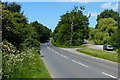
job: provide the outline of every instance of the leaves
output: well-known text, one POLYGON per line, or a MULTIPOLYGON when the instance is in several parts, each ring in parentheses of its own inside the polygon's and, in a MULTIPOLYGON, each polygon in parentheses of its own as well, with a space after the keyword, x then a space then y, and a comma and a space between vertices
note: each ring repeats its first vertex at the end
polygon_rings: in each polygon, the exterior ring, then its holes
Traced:
POLYGON ((97 28, 95 29, 90 29, 90 33, 89 37, 90 36, 89 38, 91 41, 92 39, 95 44, 110 44, 115 46, 119 45, 116 43, 118 43, 117 39, 118 41, 117 37, 118 37, 117 31, 118 27, 118 23, 112 18, 101 18, 98 22, 97 28))
POLYGON ((83 15, 82 11, 80 11, 85 9, 83 8, 85 7, 80 7, 80 9, 82 10, 79 10, 77 6, 74 6, 74 8, 71 12, 67 12, 67 13, 62 15, 60 20, 54 31, 54 41, 55 41, 61 45, 80 45, 83 40, 88 37, 89 32, 88 31, 88 23, 89 25, 88 18, 84 15, 83 15))

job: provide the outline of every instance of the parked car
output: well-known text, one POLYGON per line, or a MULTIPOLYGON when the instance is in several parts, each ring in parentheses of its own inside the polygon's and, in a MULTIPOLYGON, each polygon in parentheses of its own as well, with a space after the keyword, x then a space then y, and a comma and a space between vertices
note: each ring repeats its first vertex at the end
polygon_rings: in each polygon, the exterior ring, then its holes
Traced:
POLYGON ((104 45, 103 48, 103 50, 113 50, 113 48, 114 50, 113 45, 104 45))

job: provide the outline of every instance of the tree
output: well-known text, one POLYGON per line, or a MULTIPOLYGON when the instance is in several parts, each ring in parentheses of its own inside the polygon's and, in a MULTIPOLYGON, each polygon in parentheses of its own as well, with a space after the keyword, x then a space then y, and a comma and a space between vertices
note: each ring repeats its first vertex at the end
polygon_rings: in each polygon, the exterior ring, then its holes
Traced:
POLYGON ((71 12, 67 12, 67 13, 62 15, 60 20, 54 31, 54 39, 53 37, 54 41, 55 41, 60 44, 63 45, 63 44, 68 45, 80 45, 82 41, 86 38, 88 38, 89 31, 88 30, 88 26, 89 22, 88 21, 88 16, 87 18, 84 14, 83 16, 82 10, 83 10, 85 9, 80 7, 81 10, 79 10, 77 6, 74 6, 74 8, 71 12))
POLYGON ((97 16, 97 21, 98 21, 102 18, 112 18, 116 21, 118 21, 119 13, 112 10, 113 9, 109 10, 105 9, 107 10, 104 10, 104 11, 100 13, 101 14, 97 16))
POLYGON ((2 25, 3 29, 2 27, 3 33, 3 38, 1 39, 6 39, 7 40, 14 45, 17 46, 24 41, 27 36, 28 32, 29 33, 27 29, 27 21, 26 17, 21 14, 16 12, 17 13, 13 13, 7 10, 3 10, 3 14, 2 23, 3 27, 2 25))
MULTIPOLYGON (((105 9, 107 10, 105 10, 98 15, 97 18, 97 23, 100 19, 107 18, 112 18, 117 22, 120 20, 119 13, 112 10, 113 9, 109 10, 105 9)), ((98 23, 96 26, 97 29, 98 25, 98 23)))
POLYGON ((2 10, 3 8, 2 13, 2 25, 3 35, 2 39, 5 40, 6 40, 10 43, 16 47, 18 48, 16 49, 23 49, 25 47, 39 47, 40 43, 38 42, 44 42, 49 39, 50 35, 50 29, 49 29, 45 26, 44 26, 36 21, 30 24, 28 24, 27 18, 22 14, 24 13, 20 13, 21 7, 22 6, 16 3, 8 3, 6 2, 2 4, 2 10))
POLYGON ((112 18, 103 18, 102 20, 102 18, 98 21, 98 25, 97 29, 91 29, 90 31, 90 35, 89 39, 94 40, 92 41, 96 44, 110 44, 115 45, 116 43, 116 39, 115 41, 117 34, 117 32, 116 34, 118 27, 118 23, 112 18))
POLYGON ((14 2, 10 3, 6 2, 1 3, 5 6, 4 9, 4 10, 8 10, 12 12, 16 12, 20 13, 21 9, 21 5, 18 4, 14 2))
POLYGON ((111 36, 111 34, 114 34, 117 28, 118 24, 113 18, 103 18, 105 19, 100 19, 98 22, 98 28, 96 29, 98 29, 103 32, 104 32, 104 31, 109 33, 109 36, 111 36))
POLYGON ((30 24, 30 25, 35 28, 35 30, 37 33, 37 40, 41 42, 45 42, 49 39, 50 35, 50 29, 49 29, 45 26, 44 26, 36 21, 35 21, 30 24))

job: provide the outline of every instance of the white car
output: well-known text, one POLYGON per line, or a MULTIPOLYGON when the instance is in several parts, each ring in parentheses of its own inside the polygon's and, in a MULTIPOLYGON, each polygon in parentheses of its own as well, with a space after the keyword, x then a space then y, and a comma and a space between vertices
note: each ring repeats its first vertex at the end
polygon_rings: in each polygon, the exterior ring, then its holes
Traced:
POLYGON ((104 45, 103 48, 103 50, 113 50, 113 45, 104 45))

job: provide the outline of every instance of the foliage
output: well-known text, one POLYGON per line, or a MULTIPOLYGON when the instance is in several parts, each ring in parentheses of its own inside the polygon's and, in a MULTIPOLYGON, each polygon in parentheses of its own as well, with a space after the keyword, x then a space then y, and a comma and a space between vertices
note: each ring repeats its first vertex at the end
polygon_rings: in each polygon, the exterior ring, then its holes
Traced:
POLYGON ((49 39, 51 30, 36 21, 31 23, 32 24, 28 24, 27 18, 21 13, 20 14, 21 6, 19 4, 15 3, 9 3, 5 2, 7 3, 3 3, 3 7, 2 14, 3 16, 2 21, 3 29, 2 27, 3 33, 3 39, 7 40, 9 42, 19 49, 23 48, 23 46, 26 47, 24 46, 28 47, 32 47, 34 46, 36 47, 40 47, 37 45, 40 45, 40 42, 44 42, 48 40, 49 39))
MULTIPOLYGON (((109 44, 114 45, 115 48, 120 48, 118 47, 119 45, 119 41, 120 43, 119 38, 119 36, 118 25, 119 27, 118 23, 120 20, 119 13, 112 10, 104 10, 104 11, 100 13, 101 14, 97 16, 97 22, 98 22, 96 26, 96 29, 98 29, 103 32, 106 36, 104 36, 103 43, 101 44, 109 44)), ((100 44, 98 42, 95 44, 100 44)))
POLYGON ((89 39, 92 40, 94 40, 92 41, 96 44, 107 44, 116 45, 116 39, 117 35, 118 23, 112 18, 102 18, 104 19, 100 19, 98 22, 98 27, 95 29, 90 29, 89 39))
POLYGON ((49 29, 45 26, 44 26, 36 21, 35 21, 30 24, 30 25, 36 29, 34 30, 38 33, 36 34, 40 34, 36 36, 38 41, 43 42, 45 42, 49 39, 51 30, 49 29))
POLYGON ((30 48, 34 47, 39 48, 40 46, 40 42, 37 40, 31 37, 28 37, 27 40, 26 38, 24 42, 20 44, 22 49, 25 49, 29 47, 30 48))
POLYGON ((3 71, 2 77, 3 79, 10 78, 50 78, 50 76, 44 64, 43 63, 42 59, 40 58, 39 53, 36 52, 36 49, 35 51, 32 47, 32 49, 28 49, 24 51, 20 52, 16 54, 10 54, 3 52, 3 56, 2 59, 3 57, 2 64, 2 68, 3 66, 2 73, 3 71))
POLYGON ((74 7, 74 8, 71 12, 67 12, 67 13, 62 15, 61 18, 61 19, 56 27, 54 31, 54 38, 53 38, 55 42, 56 42, 61 45, 65 45, 69 46, 71 45, 76 46, 74 45, 78 46, 76 45, 81 45, 81 41, 82 43, 84 39, 87 38, 88 38, 88 32, 89 34, 88 27, 88 23, 89 25, 88 20, 88 16, 87 18, 84 14, 83 16, 82 10, 84 10, 84 8, 80 7, 81 10, 78 9, 78 7, 74 7))
POLYGON ((98 21, 98 25, 97 29, 98 29, 103 32, 104 32, 104 31, 109 33, 110 37, 111 35, 111 34, 115 33, 116 30, 118 26, 118 23, 112 18, 103 18, 105 19, 101 19, 98 21))
POLYGON ((18 4, 14 2, 12 3, 5 2, 1 3, 6 7, 3 8, 12 12, 16 12, 20 13, 21 9, 21 5, 18 4))
POLYGON ((3 10, 2 26, 3 34, 3 39, 6 39, 7 40, 15 46, 18 47, 20 43, 22 43, 25 39, 25 38, 29 37, 27 36, 29 33, 27 27, 27 20, 22 14, 18 13, 17 12, 13 13, 7 10, 3 10))
POLYGON ((58 43, 54 42, 53 38, 51 42, 54 46, 65 48, 84 48, 85 46, 86 45, 75 46, 71 46, 59 45, 58 43))
MULTIPOLYGON (((119 19, 118 16, 119 18, 119 13, 112 10, 113 9, 109 10, 105 9, 107 10, 105 10, 98 15, 97 17, 97 21, 101 20, 99 19, 108 18, 113 18, 117 23, 119 19)), ((97 24, 96 27, 97 29, 97 24)))
POLYGON ((3 78, 48 78, 46 77, 50 78, 50 76, 43 63, 41 59, 40 58, 40 54, 38 54, 38 52, 40 49, 40 41, 45 41, 49 38, 50 34, 50 30, 46 27, 39 23, 38 22, 37 26, 33 26, 30 24, 28 24, 28 20, 27 19, 23 14, 24 13, 20 13, 21 7, 22 6, 16 3, 8 3, 6 2, 2 4, 2 37, 3 41, 2 58, 3 69, 2 74, 3 74, 3 78), (23 52, 20 52, 21 51, 23 52))
POLYGON ((16 49, 13 45, 6 40, 3 40, 2 45, 2 52, 11 53, 9 54, 15 53, 16 49))

